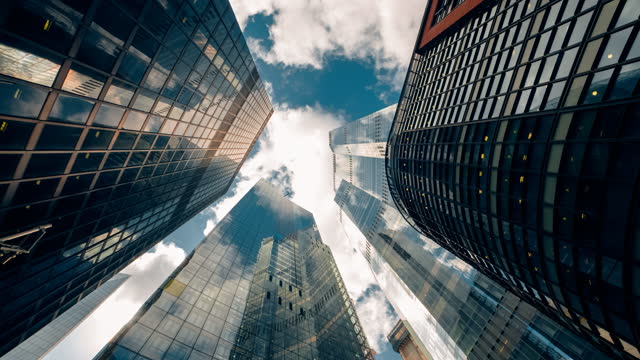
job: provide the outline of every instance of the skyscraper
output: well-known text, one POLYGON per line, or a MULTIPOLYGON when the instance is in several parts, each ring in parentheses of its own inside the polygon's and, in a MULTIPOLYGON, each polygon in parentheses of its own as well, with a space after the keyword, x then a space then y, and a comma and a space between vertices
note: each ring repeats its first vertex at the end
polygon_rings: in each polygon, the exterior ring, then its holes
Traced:
POLYGON ((373 359, 354 308, 329 249, 321 240, 312 215, 283 196, 278 189, 262 180, 252 188, 145 304, 132 320, 99 355, 98 359, 128 359, 140 355, 150 359, 230 359, 373 359))
POLYGON ((8 351, 57 316, 208 205, 224 194, 273 111, 229 2, 130 0, 58 1, 32 0, 3 2, 0 23, 0 235, 3 245, 0 269, 0 315, 3 323, 0 329, 0 355, 8 351), (38 236, 22 237, 4 241, 8 236, 52 224, 28 254, 14 251, 30 249, 38 236))
MULTIPOLYGON (((588 343, 553 321, 506 289, 480 273, 428 238, 420 234, 408 224, 394 206, 372 187, 365 190, 353 184, 382 183, 385 175, 373 166, 362 172, 363 166, 357 166, 350 181, 342 178, 334 199, 341 209, 364 236, 352 240, 368 262, 382 290, 402 320, 404 329, 394 335, 406 334, 421 354, 437 359, 497 358, 502 359, 546 358, 565 359, 599 359, 606 356, 588 343)), ((374 114, 350 123, 347 129, 339 128, 332 131, 330 137, 364 127, 386 127, 382 124, 374 125, 369 119, 376 118, 389 129, 392 117, 379 117, 374 114)), ((364 136, 348 136, 358 147, 373 140, 364 136)), ((337 165, 333 175, 339 179, 342 173, 337 165)), ((383 159, 377 158, 353 163, 364 164, 383 159)), ((344 226, 350 225, 343 219, 344 226)))
POLYGON ((387 337, 394 351, 400 353, 403 360, 432 360, 431 356, 423 353, 419 346, 415 342, 412 336, 406 326, 404 320, 399 320, 387 337))
POLYGON ((639 2, 632 0, 598 1, 468 0, 464 1, 433 1, 427 11, 413 54, 387 148, 387 168, 390 191, 401 213, 421 232, 569 328, 614 353, 640 359, 640 298, 639 213, 640 127, 637 122, 640 107, 639 88, 640 71, 639 2))
POLYGON ((0 360, 28 360, 41 359, 48 353, 78 326, 82 322, 90 315, 116 291, 122 286, 129 277, 129 275, 121 274, 117 274, 75 305, 16 347, 0 358, 0 360))

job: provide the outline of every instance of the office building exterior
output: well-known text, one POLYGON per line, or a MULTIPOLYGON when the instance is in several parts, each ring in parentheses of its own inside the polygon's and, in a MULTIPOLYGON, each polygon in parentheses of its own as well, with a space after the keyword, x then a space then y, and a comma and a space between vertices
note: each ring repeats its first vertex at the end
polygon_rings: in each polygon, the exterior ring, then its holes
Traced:
MULTIPOLYGON (((408 336, 412 342, 405 342, 406 354, 420 354, 426 358, 445 359, 485 358, 516 359, 532 358, 597 359, 605 356, 590 344, 548 318, 513 294, 456 257, 448 251, 411 227, 390 201, 385 199, 384 193, 371 186, 365 189, 356 185, 382 183, 386 175, 376 171, 377 167, 353 166, 352 176, 347 178, 337 165, 333 175, 340 183, 334 200, 363 236, 350 235, 354 246, 364 255, 380 286, 401 319, 402 326, 394 329, 392 345, 396 351, 408 336)), ((360 129, 368 123, 371 128, 382 127, 390 128, 392 117, 376 117, 375 114, 349 123, 346 127, 333 130, 330 134, 349 134, 351 129, 360 129), (376 118, 387 124, 372 125, 370 118, 376 118)), ((363 143, 378 141, 362 136, 351 136, 351 141, 363 143)), ((353 164, 369 164, 365 160, 353 164)), ((342 218, 345 228, 350 225, 342 218)), ((376 156, 375 161, 384 160, 376 156)))
POLYGON ((423 353, 419 347, 415 342, 406 326, 404 320, 399 320, 387 337, 394 351, 399 352, 403 360, 432 360, 431 357, 423 353))
POLYGON ((0 360, 27 360, 42 359, 58 344, 88 317, 116 291, 122 286, 129 277, 129 275, 123 274, 117 274, 75 305, 23 342, 0 358, 0 360))
POLYGON ((0 182, 0 239, 14 249, 30 249, 36 239, 23 237, 4 241, 17 233, 52 225, 29 253, 2 253, 0 269, 0 315, 4 321, 0 331, 0 355, 5 353, 72 306, 123 267, 225 193, 273 110, 228 1, 160 1, 156 0, 48 1, 29 0, 4 2, 0 26, 0 182))
POLYGON ((98 359, 153 359, 358 359, 373 359, 349 296, 328 247, 322 243, 312 215, 283 196, 279 190, 262 180, 252 188, 145 304, 135 317, 99 354, 98 359))
POLYGON ((639 27, 640 3, 632 0, 597 1, 593 0, 542 1, 470 0, 430 2, 418 37, 392 129, 386 154, 389 188, 400 212, 416 229, 565 326, 591 340, 609 353, 629 358, 640 358, 639 278, 640 274, 638 202, 640 136, 637 121, 639 111, 640 47, 639 27))

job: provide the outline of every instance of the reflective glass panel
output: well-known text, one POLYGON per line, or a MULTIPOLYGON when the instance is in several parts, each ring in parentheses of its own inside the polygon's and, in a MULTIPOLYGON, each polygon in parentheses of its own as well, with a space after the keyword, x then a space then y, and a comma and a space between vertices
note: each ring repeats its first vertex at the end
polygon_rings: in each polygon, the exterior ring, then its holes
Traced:
POLYGON ((99 109, 93 121, 92 125, 96 126, 117 127, 124 113, 125 109, 119 107, 102 104, 99 109))
POLYGON ((8 115, 33 118, 37 118, 38 115, 47 95, 47 91, 31 86, 8 82, 0 81, 0 113, 8 115))
POLYGON ((85 123, 94 104, 94 103, 77 97, 64 95, 59 95, 53 108, 49 115, 48 120, 66 122, 77 123, 81 124, 85 123))

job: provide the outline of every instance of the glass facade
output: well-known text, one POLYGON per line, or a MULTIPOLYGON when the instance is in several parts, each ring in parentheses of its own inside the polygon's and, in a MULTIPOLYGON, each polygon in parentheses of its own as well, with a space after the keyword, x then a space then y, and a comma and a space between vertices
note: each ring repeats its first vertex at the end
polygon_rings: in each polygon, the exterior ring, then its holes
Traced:
POLYGON ((639 89, 640 71, 640 2, 633 0, 485 0, 466 16, 450 20, 445 16, 438 25, 449 23, 449 27, 427 43, 415 49, 390 136, 387 152, 387 173, 391 194, 403 216, 419 231, 573 331, 584 335, 610 354, 640 359, 640 291, 639 184, 640 127, 636 123, 640 113, 639 89))
POLYGON ((133 319, 99 355, 98 359, 327 359, 373 359, 349 296, 328 247, 322 243, 312 215, 283 196, 278 189, 262 180, 249 191, 164 284, 147 302, 133 319))
POLYGON ((333 174, 334 192, 339 188, 342 179, 355 185, 374 195, 382 197, 387 202, 391 203, 385 172, 384 157, 387 139, 396 109, 396 105, 390 106, 333 130, 329 134, 329 144, 333 154, 333 174))
POLYGON ((0 358, 0 360, 26 360, 41 359, 47 354, 89 316, 117 290, 122 286, 129 277, 129 275, 123 274, 117 274, 66 312, 55 319, 19 345, 0 358))
POLYGON ((224 194, 272 113, 271 105, 228 1, 188 0, 113 0, 61 1, 17 0, 3 3, 0 21, 0 161, 0 237, 46 224, 53 225, 29 255, 19 255, 0 266, 0 314, 4 322, 0 332, 0 355, 5 353, 70 307, 149 248, 224 194))
POLYGON ((488 358, 513 359, 599 359, 608 358, 589 343, 550 319, 515 295, 412 228, 395 208, 386 204, 381 200, 343 180, 336 196, 336 202, 364 235, 367 243, 359 247, 369 262, 381 287, 398 313, 415 335, 414 340, 422 342, 427 351, 436 359, 484 359, 488 358))

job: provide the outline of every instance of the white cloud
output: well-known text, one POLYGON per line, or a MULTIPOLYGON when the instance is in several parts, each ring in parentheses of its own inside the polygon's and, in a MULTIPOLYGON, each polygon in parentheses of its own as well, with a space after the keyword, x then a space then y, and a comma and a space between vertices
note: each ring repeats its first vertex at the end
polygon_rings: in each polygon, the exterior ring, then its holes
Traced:
POLYGON ((168 276, 186 257, 185 252, 172 243, 167 244, 161 242, 122 271, 132 276, 91 315, 45 357, 44 360, 71 359, 84 359, 93 357, 132 317, 147 299, 162 283, 168 276))
MULTIPOLYGON (((339 220, 339 209, 334 200, 332 159, 328 135, 329 131, 344 124, 345 120, 341 116, 330 113, 319 107, 310 107, 291 108, 286 105, 276 105, 274 114, 257 144, 258 151, 246 161, 228 195, 213 205, 210 209, 211 219, 207 220, 206 234, 216 225, 251 188, 261 178, 272 178, 279 182, 281 187, 290 190, 292 200, 313 214, 324 242, 330 246, 350 294, 353 299, 362 299, 355 305, 372 346, 377 349, 381 348, 386 340, 386 335, 397 320, 394 314, 388 312, 386 300, 379 289, 374 291, 375 280, 364 257, 354 249, 354 245, 346 235, 343 227, 339 220)), ((343 215, 343 221, 351 221, 343 215)))
POLYGON ((411 50, 415 42, 425 5, 424 0, 293 0, 231 0, 232 6, 242 28, 256 15, 272 16, 273 22, 269 27, 269 41, 248 38, 248 43, 254 55, 271 64, 281 64, 287 66, 322 69, 327 56, 333 55, 355 60, 372 61, 381 81, 389 81, 396 90, 400 88, 410 57, 411 50))

